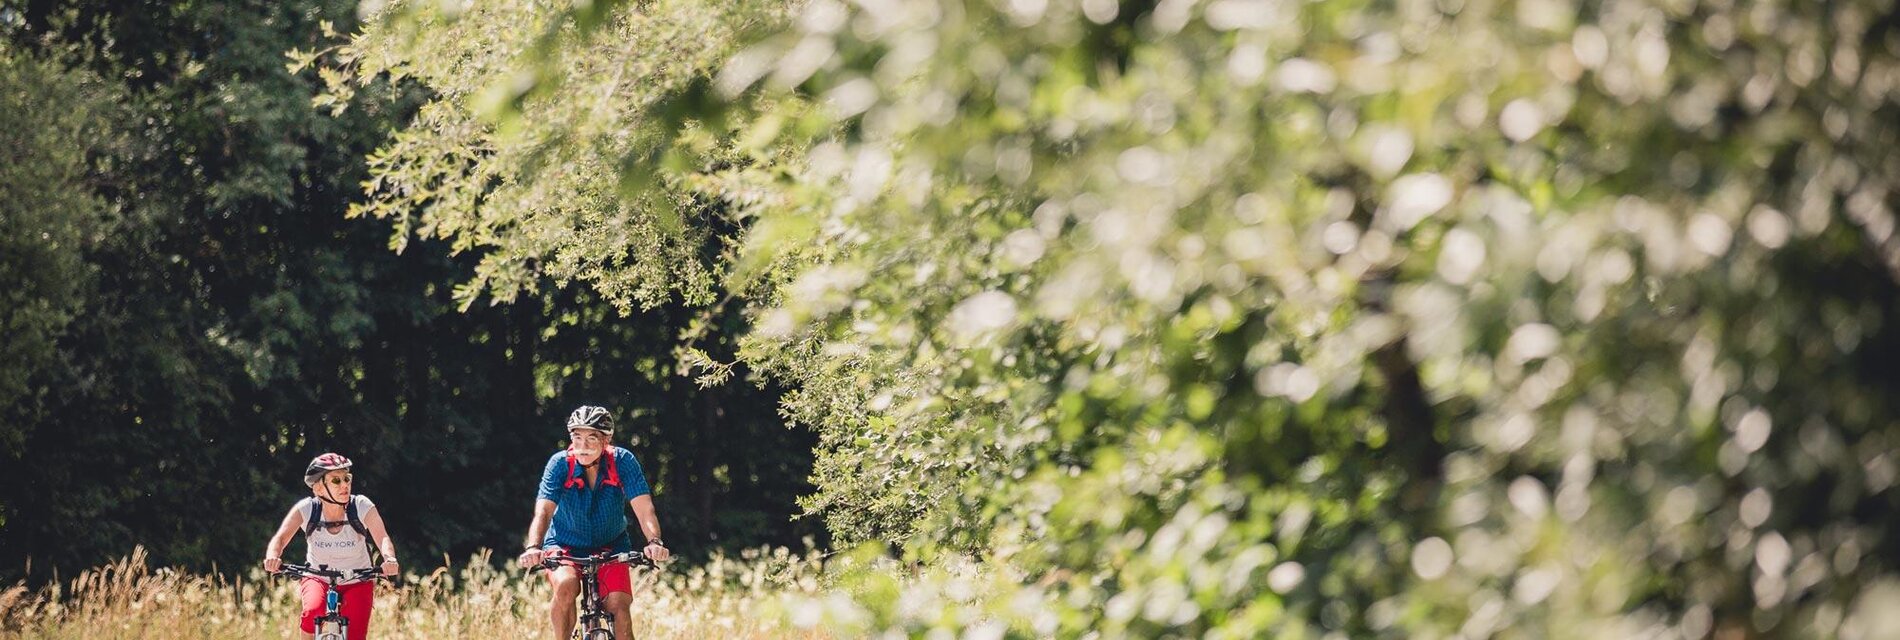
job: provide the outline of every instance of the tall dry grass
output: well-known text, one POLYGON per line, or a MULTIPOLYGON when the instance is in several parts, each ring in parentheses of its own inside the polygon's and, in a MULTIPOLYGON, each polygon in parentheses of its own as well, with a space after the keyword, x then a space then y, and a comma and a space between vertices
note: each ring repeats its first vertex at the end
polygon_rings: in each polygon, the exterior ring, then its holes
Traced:
MULTIPOLYGON (((17 584, 0 591, 0 638, 42 640, 136 639, 141 640, 247 640, 294 637, 291 630, 299 612, 294 581, 267 577, 259 569, 234 579, 148 567, 146 552, 141 547, 125 558, 34 591, 17 584)), ((637 571, 634 591, 635 635, 640 638, 809 638, 818 636, 783 624, 785 595, 809 595, 819 590, 820 556, 777 549, 748 551, 737 558, 720 557, 691 568, 675 565, 662 572, 637 571)), ((408 575, 400 590, 379 585, 370 636, 377 639, 516 638, 550 637, 547 618, 548 588, 545 580, 513 569, 495 570, 485 552, 454 570, 445 566, 424 575, 408 575)))

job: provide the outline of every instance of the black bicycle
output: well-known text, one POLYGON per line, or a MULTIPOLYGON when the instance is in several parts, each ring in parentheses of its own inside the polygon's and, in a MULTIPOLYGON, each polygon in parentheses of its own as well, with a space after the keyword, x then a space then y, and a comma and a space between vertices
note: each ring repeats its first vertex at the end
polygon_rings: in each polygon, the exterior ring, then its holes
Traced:
POLYGON ((537 566, 530 569, 530 573, 546 570, 553 570, 562 566, 573 566, 579 570, 581 579, 580 605, 578 623, 573 637, 583 640, 616 640, 613 631, 613 615, 607 611, 599 588, 598 571, 601 566, 616 562, 652 568, 656 565, 640 551, 629 551, 617 554, 605 554, 589 556, 548 556, 537 566))
POLYGON ((325 613, 315 620, 314 640, 345 640, 348 636, 348 619, 339 613, 340 594, 337 588, 340 584, 366 579, 378 579, 387 581, 394 585, 398 583, 395 578, 383 575, 376 569, 360 569, 347 572, 284 562, 277 574, 301 578, 316 578, 326 585, 325 613))

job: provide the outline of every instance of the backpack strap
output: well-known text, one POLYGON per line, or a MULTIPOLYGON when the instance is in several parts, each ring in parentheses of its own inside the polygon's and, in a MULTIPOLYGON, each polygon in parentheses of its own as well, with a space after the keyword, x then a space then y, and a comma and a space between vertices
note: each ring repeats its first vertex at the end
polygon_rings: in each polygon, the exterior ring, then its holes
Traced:
MULTIPOLYGON (((327 524, 342 524, 337 522, 322 522, 322 504, 319 500, 307 498, 303 501, 308 504, 305 516, 306 521, 303 528, 306 536, 312 535, 318 527, 327 524)), ((357 505, 357 496, 352 495, 350 500, 345 505, 346 517, 345 521, 349 526, 366 540, 371 540, 371 534, 361 519, 357 505)))
MULTIPOLYGON (((616 448, 610 446, 603 451, 601 459, 596 462, 605 462, 606 478, 600 481, 600 486, 609 486, 620 487, 621 483, 617 471, 616 459, 614 453, 616 448)), ((566 453, 567 477, 563 484, 563 488, 586 488, 586 483, 584 479, 584 469, 580 469, 570 450, 566 453)))
POLYGON ((302 501, 307 504, 304 527, 303 527, 306 537, 312 535, 321 524, 321 502, 312 498, 307 498, 302 501))
POLYGON ((352 495, 346 506, 346 519, 349 525, 368 542, 371 538, 371 534, 361 519, 358 510, 358 500, 359 496, 352 495))
POLYGON ((564 460, 566 464, 567 471, 563 485, 563 488, 585 488, 585 482, 580 473, 577 473, 577 463, 574 459, 571 450, 564 454, 564 460))

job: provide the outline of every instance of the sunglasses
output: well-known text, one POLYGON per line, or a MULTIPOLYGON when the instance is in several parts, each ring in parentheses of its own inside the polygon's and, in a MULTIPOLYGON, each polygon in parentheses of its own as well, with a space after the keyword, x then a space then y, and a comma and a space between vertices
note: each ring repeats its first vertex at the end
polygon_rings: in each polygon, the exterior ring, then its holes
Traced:
POLYGON ((342 476, 335 476, 327 478, 328 484, 339 486, 353 482, 353 474, 347 474, 342 476))

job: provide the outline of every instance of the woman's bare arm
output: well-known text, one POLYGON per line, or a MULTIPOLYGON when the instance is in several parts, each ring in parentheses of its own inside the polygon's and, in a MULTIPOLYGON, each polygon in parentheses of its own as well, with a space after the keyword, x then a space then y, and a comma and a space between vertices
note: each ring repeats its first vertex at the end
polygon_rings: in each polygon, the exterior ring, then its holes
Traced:
POLYGON ((304 517, 300 510, 293 506, 286 515, 277 531, 269 540, 264 550, 264 567, 267 571, 276 572, 281 564, 281 553, 295 533, 303 524, 304 517))

